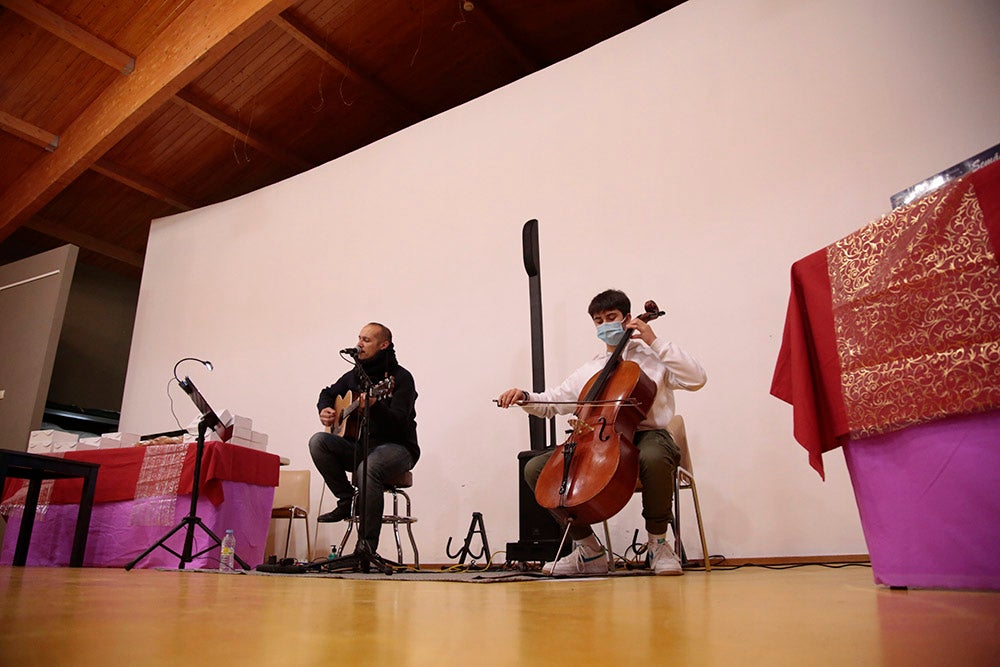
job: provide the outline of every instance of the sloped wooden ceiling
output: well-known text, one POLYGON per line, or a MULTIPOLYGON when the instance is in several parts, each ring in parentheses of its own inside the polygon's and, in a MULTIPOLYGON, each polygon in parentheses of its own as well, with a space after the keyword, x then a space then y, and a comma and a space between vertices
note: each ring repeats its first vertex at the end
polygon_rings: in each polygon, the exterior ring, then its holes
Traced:
POLYGON ((151 219, 232 198, 317 166, 579 52, 682 3, 674 1, 608 0, 381 0, 0 0, 0 249, 42 251, 68 242, 81 246, 80 261, 139 276, 151 219))

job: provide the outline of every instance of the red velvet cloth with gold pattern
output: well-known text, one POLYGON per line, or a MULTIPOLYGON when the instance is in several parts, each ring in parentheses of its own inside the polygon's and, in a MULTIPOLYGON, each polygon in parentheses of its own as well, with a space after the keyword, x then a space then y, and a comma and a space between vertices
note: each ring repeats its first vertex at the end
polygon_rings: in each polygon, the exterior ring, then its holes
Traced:
POLYGON ((792 267, 792 289, 782 342, 770 392, 793 405, 795 438, 809 453, 810 464, 823 476, 822 454, 850 440, 889 432, 949 415, 968 414, 1000 407, 1000 162, 969 174, 877 220, 841 240, 796 262, 792 267))

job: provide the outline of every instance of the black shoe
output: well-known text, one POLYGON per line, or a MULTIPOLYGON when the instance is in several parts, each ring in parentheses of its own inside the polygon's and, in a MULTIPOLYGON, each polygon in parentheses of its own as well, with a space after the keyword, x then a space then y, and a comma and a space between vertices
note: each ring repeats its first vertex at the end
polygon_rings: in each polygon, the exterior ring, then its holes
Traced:
POLYGON ((322 523, 332 523, 341 521, 350 517, 350 503, 341 503, 332 511, 322 514, 317 517, 317 522, 322 523))

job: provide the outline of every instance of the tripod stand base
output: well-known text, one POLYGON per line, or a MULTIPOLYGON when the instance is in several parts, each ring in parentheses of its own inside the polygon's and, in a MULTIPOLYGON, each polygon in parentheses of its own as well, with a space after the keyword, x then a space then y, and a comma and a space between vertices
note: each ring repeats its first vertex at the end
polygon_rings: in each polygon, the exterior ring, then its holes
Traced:
POLYGON ((386 560, 371 550, 364 539, 358 541, 358 545, 354 553, 318 564, 322 570, 330 572, 361 572, 368 573, 374 569, 386 575, 392 575, 397 569, 404 568, 401 564, 386 560))
MULTIPOLYGON (((191 562, 198 557, 217 547, 221 547, 222 540, 197 516, 184 516, 178 524, 159 540, 148 548, 136 558, 125 565, 125 570, 129 571, 134 568, 136 564, 150 554, 158 547, 162 548, 180 559, 179 569, 184 569, 186 564, 191 562), (195 527, 200 527, 211 539, 213 543, 199 552, 192 554, 191 552, 195 527), (185 544, 183 553, 178 553, 165 544, 167 540, 186 527, 185 544)), ((251 570, 250 566, 234 552, 234 560, 245 570, 251 570)))

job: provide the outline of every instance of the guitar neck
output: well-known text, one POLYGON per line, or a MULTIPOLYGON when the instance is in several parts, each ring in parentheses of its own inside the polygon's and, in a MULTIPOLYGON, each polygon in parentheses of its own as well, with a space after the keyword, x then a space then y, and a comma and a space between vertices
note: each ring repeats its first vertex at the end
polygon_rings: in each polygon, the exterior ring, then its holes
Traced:
POLYGON ((360 399, 356 399, 341 411, 340 418, 341 422, 347 419, 349 415, 357 409, 360 405, 360 399))

